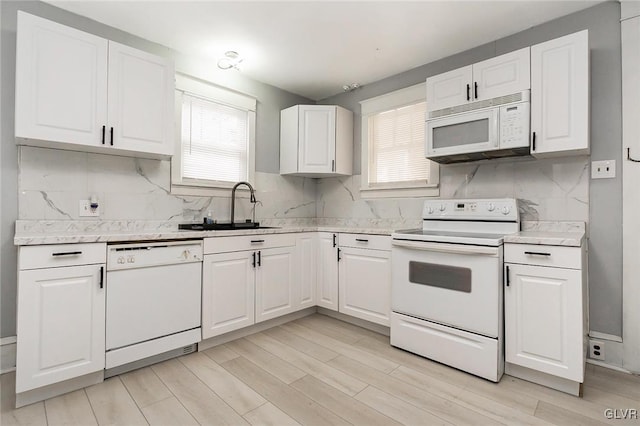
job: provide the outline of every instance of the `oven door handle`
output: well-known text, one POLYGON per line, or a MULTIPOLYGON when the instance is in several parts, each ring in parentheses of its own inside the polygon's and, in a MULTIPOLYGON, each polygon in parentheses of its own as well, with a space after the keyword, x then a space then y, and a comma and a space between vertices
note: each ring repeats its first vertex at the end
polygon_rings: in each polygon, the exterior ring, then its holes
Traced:
POLYGON ((499 247, 491 247, 468 245, 441 243, 435 243, 418 241, 398 240, 393 240, 391 244, 395 247, 398 247, 426 251, 438 252, 469 255, 483 255, 498 256, 499 252, 499 247))

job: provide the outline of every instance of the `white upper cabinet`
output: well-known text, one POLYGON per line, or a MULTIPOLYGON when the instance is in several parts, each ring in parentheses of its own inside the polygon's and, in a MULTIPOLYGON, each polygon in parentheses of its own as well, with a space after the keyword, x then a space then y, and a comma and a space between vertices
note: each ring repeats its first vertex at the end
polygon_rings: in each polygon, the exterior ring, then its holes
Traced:
POLYGON ((100 146, 102 139, 102 127, 107 125, 107 64, 108 40, 19 11, 16 53, 16 94, 15 131, 17 137, 91 146, 100 146))
POLYGON ((532 88, 531 109, 532 153, 536 157, 589 154, 589 56, 588 31, 584 30, 570 35, 532 46, 531 51, 531 84, 532 88))
POLYGON ((530 50, 528 47, 464 67, 431 77, 426 79, 427 91, 427 108, 428 112, 464 105, 468 103, 491 99, 523 91, 530 88, 530 50))
POLYGON ((478 101, 495 98, 523 91, 530 88, 530 49, 528 47, 477 63, 473 65, 473 101, 478 101))
POLYGON ((171 60, 153 55, 44 19, 18 11, 17 51, 16 56, 16 135, 19 144, 157 158, 166 158, 173 153, 174 68, 171 60))
POLYGON ((426 96, 427 102, 427 110, 432 111, 464 104, 471 100, 471 88, 473 78, 472 73, 472 66, 467 66, 431 77, 427 78, 426 82, 427 92, 426 96))
POLYGON ((352 171, 353 131, 353 113, 339 106, 325 105, 297 105, 281 111, 280 158, 280 173, 302 176, 317 177, 341 175, 350 175, 352 171))

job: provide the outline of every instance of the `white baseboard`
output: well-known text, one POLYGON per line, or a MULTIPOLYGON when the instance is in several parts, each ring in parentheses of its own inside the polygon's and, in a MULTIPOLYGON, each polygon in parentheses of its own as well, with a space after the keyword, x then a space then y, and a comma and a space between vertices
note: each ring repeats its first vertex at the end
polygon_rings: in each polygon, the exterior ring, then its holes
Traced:
POLYGON ((16 365, 16 343, 17 339, 16 336, 12 336, 8 337, 0 338, 0 375, 8 372, 15 371, 16 365))
POLYGON ((606 363, 598 360, 588 359, 585 361, 590 364, 595 365, 617 371, 629 374, 633 374, 628 370, 627 370, 622 367, 606 363))

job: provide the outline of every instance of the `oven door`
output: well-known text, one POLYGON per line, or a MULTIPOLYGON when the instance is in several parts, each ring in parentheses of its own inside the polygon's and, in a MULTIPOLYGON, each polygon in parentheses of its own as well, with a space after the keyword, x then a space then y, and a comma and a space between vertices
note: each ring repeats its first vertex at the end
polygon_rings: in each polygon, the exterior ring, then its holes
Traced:
POLYGON ((500 322, 502 307, 502 247, 490 247, 470 245, 399 240, 393 240, 392 257, 392 311, 468 331, 496 339, 500 333, 500 322))
POLYGON ((441 118, 427 120, 426 127, 427 132, 426 151, 426 158, 438 157, 495 150, 499 149, 498 121, 499 111, 496 107, 482 110, 441 118))

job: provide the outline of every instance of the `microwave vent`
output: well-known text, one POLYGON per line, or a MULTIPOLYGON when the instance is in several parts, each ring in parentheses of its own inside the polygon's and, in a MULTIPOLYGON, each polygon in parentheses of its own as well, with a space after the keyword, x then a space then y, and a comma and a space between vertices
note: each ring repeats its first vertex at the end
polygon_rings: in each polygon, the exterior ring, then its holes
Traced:
POLYGON ((524 100, 529 101, 528 91, 525 91, 481 101, 460 105, 453 107, 432 111, 429 114, 429 119, 437 118, 465 112, 512 103, 519 102, 524 100))

